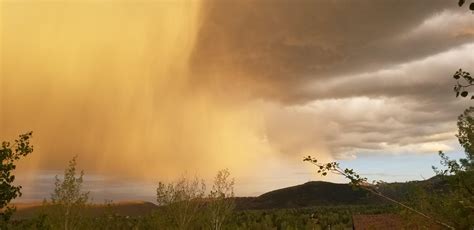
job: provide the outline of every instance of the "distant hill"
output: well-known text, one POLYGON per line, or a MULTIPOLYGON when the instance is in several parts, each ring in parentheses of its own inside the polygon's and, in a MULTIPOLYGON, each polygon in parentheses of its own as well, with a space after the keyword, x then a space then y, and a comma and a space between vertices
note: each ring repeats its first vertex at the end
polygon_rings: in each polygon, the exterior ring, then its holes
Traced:
POLYGON ((319 181, 315 181, 313 182, 308 182, 304 184, 280 189, 269 192, 256 197, 252 197, 244 198, 245 197, 236 198, 237 209, 241 210, 250 209, 268 209, 291 208, 297 208, 315 206, 342 205, 356 205, 385 203, 380 198, 364 190, 358 189, 356 190, 347 184, 341 184, 319 181))
MULTIPOLYGON (((348 184, 342 184, 319 181, 311 181, 303 184, 280 189, 268 192, 257 197, 238 197, 234 198, 237 210, 266 209, 298 208, 316 206, 353 205, 363 205, 388 204, 385 200, 362 189, 355 189, 348 184)), ((129 216, 139 216, 148 214, 158 207, 151 202, 135 201, 133 202, 119 202, 109 206, 96 204, 89 207, 88 213, 92 215, 99 215, 109 211, 120 215, 129 216)), ((439 178, 435 177, 427 180, 402 183, 389 183, 380 187, 380 191, 384 194, 401 201, 405 200, 418 185, 429 186, 434 190, 443 189, 443 184, 439 178)), ((41 203, 29 203, 27 204, 17 204, 17 211, 13 218, 28 218, 33 216, 41 210, 41 203)))
MULTIPOLYGON (((87 211, 85 213, 92 216, 99 216, 108 213, 112 213, 117 214, 123 216, 143 216, 149 214, 158 207, 158 206, 150 202, 138 201, 122 201, 110 205, 98 204, 94 204, 87 207, 87 211)), ((34 203, 23 203, 15 204, 17 211, 13 214, 13 219, 19 219, 32 218, 42 211, 42 202, 36 202, 34 203)))
MULTIPOLYGON (((299 185, 280 189, 265 193, 257 197, 241 197, 235 198, 238 210, 257 209, 269 209, 296 208, 316 206, 353 205, 364 205, 389 204, 386 200, 367 191, 362 189, 355 189, 348 184, 342 184, 319 181, 313 181, 299 185)), ((429 187, 431 192, 446 189, 445 185, 439 177, 434 177, 429 179, 421 181, 415 181, 400 183, 387 183, 379 186, 379 190, 385 195, 400 201, 407 200, 418 186, 429 187)))

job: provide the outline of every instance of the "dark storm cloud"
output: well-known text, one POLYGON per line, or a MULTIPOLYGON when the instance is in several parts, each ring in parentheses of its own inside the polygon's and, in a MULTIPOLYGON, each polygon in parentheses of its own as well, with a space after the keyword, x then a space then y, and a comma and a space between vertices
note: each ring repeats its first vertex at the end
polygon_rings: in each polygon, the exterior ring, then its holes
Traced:
POLYGON ((399 97, 424 97, 418 99, 427 100, 419 106, 424 106, 432 100, 438 102, 445 102, 454 100, 451 88, 455 82, 450 76, 460 67, 470 68, 474 62, 474 57, 471 55, 474 50, 474 45, 472 44, 463 45, 439 54, 436 54, 424 59, 414 61, 395 66, 389 66, 384 69, 360 74, 349 74, 345 76, 339 76, 320 82, 316 81, 310 86, 305 86, 307 94, 312 94, 312 97, 319 99, 328 98, 340 98, 356 96, 367 96, 374 97, 378 96, 399 97), (331 94, 331 92, 337 92, 337 94, 331 94))
MULTIPOLYGON (((313 101, 298 105, 286 105, 284 110, 293 114, 289 119, 273 120, 270 124, 273 128, 273 133, 291 133, 292 139, 297 139, 309 146, 314 145, 314 140, 321 141, 327 145, 327 150, 337 158, 352 157, 361 153, 435 153, 439 150, 459 150, 455 136, 457 116, 469 105, 470 101, 466 99, 455 98, 452 87, 455 82, 450 76, 460 66, 470 67, 474 62, 474 44, 467 44, 419 60, 407 62, 400 65, 389 66, 382 70, 358 74, 341 75, 322 81, 313 81, 304 86, 306 96, 313 101), (277 124, 285 121, 286 127, 277 124), (297 125, 303 121, 307 126, 297 125), (297 116, 305 113, 305 117, 297 116)), ((293 147, 293 154, 305 148, 300 145, 298 149, 293 147)))
POLYGON ((191 66, 196 77, 196 82, 228 93, 263 99, 280 105, 267 110, 267 140, 285 153, 300 153, 308 149, 325 149, 337 157, 350 157, 358 153, 435 152, 440 149, 451 150, 455 147, 456 116, 466 107, 465 101, 455 100, 452 91, 453 79, 449 77, 458 67, 472 68, 474 61, 474 20, 469 12, 457 6, 456 1, 434 0, 417 1, 407 0, 369 0, 355 1, 333 0, 303 1, 215 1, 209 0, 204 7, 201 26, 191 58, 191 66))
MULTIPOLYGON (((449 9, 454 13, 461 11, 453 2, 442 0, 416 1, 406 0, 390 0, 386 1, 370 0, 359 1, 329 0, 307 1, 245 1, 207 1, 204 7, 203 19, 191 60, 193 69, 199 82, 247 92, 252 95, 285 102, 289 104, 306 102, 315 98, 309 93, 301 91, 301 87, 311 82, 322 81, 341 75, 371 71, 428 56, 472 40, 472 33, 459 31, 454 35, 450 30, 439 32, 439 24, 430 29, 430 24, 436 24, 430 18, 449 9)), ((440 28, 445 30, 460 24, 455 17, 452 24, 440 28)))

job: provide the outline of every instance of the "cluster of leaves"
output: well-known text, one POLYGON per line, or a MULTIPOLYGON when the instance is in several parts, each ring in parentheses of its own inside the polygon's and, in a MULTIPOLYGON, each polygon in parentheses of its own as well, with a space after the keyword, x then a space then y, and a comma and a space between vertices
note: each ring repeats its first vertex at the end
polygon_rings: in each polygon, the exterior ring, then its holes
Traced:
POLYGON ((0 169, 0 215, 1 221, 8 221, 15 209, 8 206, 11 201, 12 200, 22 195, 20 189, 21 191, 21 186, 17 186, 13 185, 15 177, 12 173, 16 168, 15 162, 22 157, 24 157, 33 152, 33 146, 29 144, 32 136, 32 131, 18 136, 20 137, 15 140, 13 144, 9 142, 3 141, 0 150, 0 158, 1 162, 0 169))
POLYGON ((332 173, 340 175, 350 180, 350 184, 354 186, 365 186, 369 185, 367 182, 367 178, 363 177, 362 177, 358 174, 352 169, 343 169, 340 167, 338 162, 320 163, 319 164, 317 159, 310 156, 308 156, 303 159, 303 161, 309 162, 317 166, 318 171, 316 172, 321 175, 325 177, 328 173, 332 173))
POLYGON ((457 137, 459 142, 464 149, 466 158, 460 160, 460 166, 461 164, 460 170, 467 171, 473 171, 474 169, 474 128, 473 130, 474 124, 474 107, 470 107, 464 111, 464 113, 459 116, 457 125, 458 127, 458 132, 457 137))
MULTIPOLYGON (((457 80, 457 84, 454 86, 454 90, 456 94, 456 97, 462 96, 463 97, 467 97, 469 93, 467 90, 467 88, 474 85, 474 78, 472 77, 471 76, 469 72, 463 71, 462 69, 458 69, 453 76, 453 78, 457 80), (463 79, 464 83, 462 83, 458 80, 463 79)), ((474 99, 474 96, 471 96, 471 99, 474 99)))
MULTIPOLYGON (((461 7, 465 4, 466 0, 459 0, 458 3, 459 7, 461 7)), ((471 4, 470 2, 469 9, 473 11, 474 11, 474 2, 472 2, 471 4)))

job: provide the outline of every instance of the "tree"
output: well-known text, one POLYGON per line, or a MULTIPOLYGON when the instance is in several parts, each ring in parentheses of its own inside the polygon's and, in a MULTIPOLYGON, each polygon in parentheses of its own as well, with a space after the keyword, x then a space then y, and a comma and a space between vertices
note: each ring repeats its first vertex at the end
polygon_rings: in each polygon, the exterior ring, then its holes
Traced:
POLYGON ((460 165, 459 169, 466 171, 474 171, 474 143, 473 145, 474 137, 474 129, 473 131, 474 123, 474 107, 470 107, 464 111, 464 113, 459 116, 457 125, 459 130, 457 136, 459 142, 463 147, 465 151, 466 158, 460 160, 460 165))
POLYGON ((318 163, 318 160, 310 156, 306 156, 303 160, 311 163, 315 165, 318 169, 317 173, 325 177, 328 173, 332 173, 343 176, 350 180, 350 184, 355 187, 363 189, 386 200, 398 205, 425 218, 430 221, 442 225, 447 228, 452 229, 456 229, 448 224, 442 221, 436 219, 431 216, 420 211, 414 208, 400 202, 383 194, 383 193, 379 191, 379 186, 384 183, 380 181, 374 181, 373 183, 369 183, 366 178, 362 177, 356 172, 352 169, 344 168, 346 169, 341 168, 337 162, 322 163, 318 163))
POLYGON ((235 206, 234 200, 232 199, 234 195, 233 187, 234 185, 234 178, 230 179, 230 173, 228 169, 224 169, 219 171, 214 179, 212 190, 210 191, 208 208, 209 212, 210 228, 215 230, 222 229, 223 225, 232 213, 235 206))
POLYGON ((32 133, 31 131, 21 135, 20 134, 18 139, 15 140, 13 144, 6 141, 2 142, 2 145, 0 151, 0 157, 1 161, 0 170, 0 217, 3 221, 8 221, 15 209, 8 206, 11 201, 12 200, 22 195, 21 190, 22 187, 13 185, 15 177, 12 173, 16 168, 16 161, 23 157, 24 157, 33 152, 33 146, 29 144, 32 137, 32 133))
MULTIPOLYGON (((458 160, 453 160, 440 150, 439 155, 441 159, 440 163, 446 168, 440 169, 433 166, 433 169, 440 178, 449 185, 449 189, 444 191, 436 197, 437 202, 431 202, 437 204, 441 203, 445 208, 433 208, 434 211, 443 212, 443 215, 460 228, 466 228, 474 226, 474 135, 474 107, 469 107, 459 116, 457 124, 458 128, 458 133, 456 136, 460 144, 464 149, 465 157, 458 160)), ((469 93, 468 88, 474 85, 474 78, 467 72, 460 69, 452 76, 457 81, 454 90, 457 96, 467 97, 469 93)), ((465 1, 459 1, 459 6, 463 5, 465 1)), ((474 3, 471 3, 471 9, 474 10, 474 3)), ((473 95, 470 99, 474 99, 473 95)))
POLYGON ((458 160, 452 160, 441 151, 439 153, 441 160, 441 164, 446 167, 443 169, 433 168, 439 177, 440 176, 449 185, 449 189, 445 191, 443 195, 444 199, 440 199, 445 207, 451 207, 452 211, 447 213, 446 215, 451 221, 455 223, 461 228, 471 227, 474 226, 474 147, 473 143, 474 139, 474 107, 470 107, 463 112, 458 118, 458 132, 457 137, 459 142, 464 149, 465 157, 458 160), (455 213, 455 216, 448 215, 455 213))
MULTIPOLYGON (((474 107, 468 107, 458 118, 457 127, 458 125, 458 133, 456 136, 460 144, 464 149, 465 155, 466 157, 458 160, 458 161, 449 159, 442 151, 438 152, 441 158, 441 165, 448 167, 443 170, 439 170, 433 166, 433 169, 440 175, 455 175, 464 176, 468 173, 472 173, 474 170, 474 129, 473 131, 474 123, 474 107)), ((468 192, 472 195, 474 195, 474 191, 470 188, 466 188, 468 192)))
POLYGON ((67 230, 70 229, 76 229, 81 219, 81 212, 89 200, 89 192, 83 192, 82 189, 83 177, 84 173, 82 170, 77 178, 76 175, 76 169, 77 161, 76 163, 77 155, 71 160, 69 162, 69 166, 65 169, 63 181, 56 176, 55 187, 54 191, 51 195, 51 202, 48 215, 52 220, 53 225, 58 225, 54 227, 67 230))
POLYGON ((197 178, 189 179, 183 176, 175 182, 166 184, 162 182, 159 182, 156 192, 158 205, 164 210, 163 214, 166 215, 169 224, 167 225, 181 230, 186 229, 190 229, 198 214, 198 212, 203 206, 203 200, 206 188, 204 181, 197 178))

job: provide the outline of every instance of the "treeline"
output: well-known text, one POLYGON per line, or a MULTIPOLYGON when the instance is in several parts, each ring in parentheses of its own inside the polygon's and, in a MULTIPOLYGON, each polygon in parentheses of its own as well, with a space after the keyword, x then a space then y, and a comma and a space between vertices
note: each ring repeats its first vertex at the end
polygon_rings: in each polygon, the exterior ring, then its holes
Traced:
MULTIPOLYGON (((282 230, 311 229, 311 230, 326 229, 352 229, 352 214, 374 214, 397 213, 401 211, 392 206, 384 206, 376 205, 374 206, 347 206, 319 207, 292 209, 284 209, 233 211, 227 220, 223 222, 219 229, 260 229, 265 230, 269 229, 282 230)), ((148 215, 131 217, 116 215, 111 211, 99 216, 92 217, 85 214, 78 221, 74 227, 68 229, 174 229, 216 229, 209 226, 209 213, 203 208, 202 212, 196 212, 189 225, 185 228, 180 228, 174 224, 171 216, 166 211, 166 209, 157 209, 148 215)), ((63 228, 51 227, 51 220, 46 216, 40 214, 35 218, 12 223, 10 229, 65 229, 63 228)))
MULTIPOLYGON (((138 218, 133 218, 118 215, 112 211, 113 204, 109 201, 105 206, 109 207, 109 211, 98 217, 87 215, 92 206, 88 192, 82 189, 84 171, 77 172, 77 165, 75 156, 66 168, 62 179, 56 176, 54 189, 49 200, 43 200, 43 205, 35 218, 22 220, 11 220, 15 207, 7 204, 13 199, 5 200, 4 188, 8 188, 12 191, 10 197, 21 196, 20 187, 2 186, 2 197, 5 205, 1 208, 2 219, 0 223, 0 229, 63 229, 67 230, 76 229, 130 229, 130 227, 148 229, 193 229, 197 226, 207 229, 221 229, 228 221, 234 210, 234 179, 230 177, 230 172, 226 169, 218 171, 208 192, 207 193, 205 181, 196 177, 191 178, 184 176, 174 182, 168 183, 159 182, 156 189, 156 201, 158 208, 150 215, 138 218)), ((14 144, 13 148, 19 148, 23 145, 18 140, 14 143, 20 143, 19 147, 14 144)), ((32 137, 29 132, 27 140, 32 137)), ((21 135, 20 140, 25 136, 21 135)))

